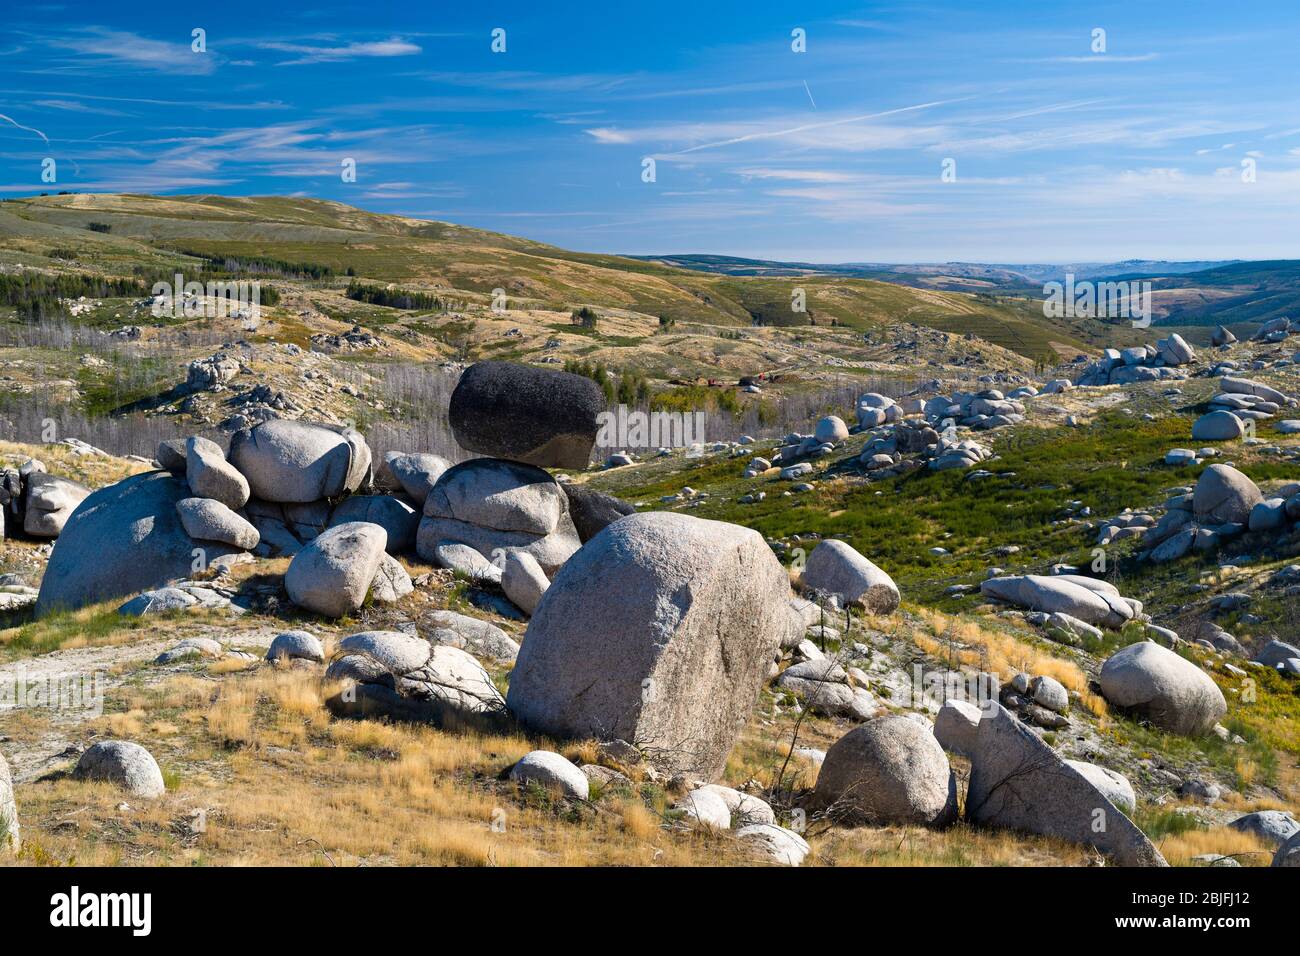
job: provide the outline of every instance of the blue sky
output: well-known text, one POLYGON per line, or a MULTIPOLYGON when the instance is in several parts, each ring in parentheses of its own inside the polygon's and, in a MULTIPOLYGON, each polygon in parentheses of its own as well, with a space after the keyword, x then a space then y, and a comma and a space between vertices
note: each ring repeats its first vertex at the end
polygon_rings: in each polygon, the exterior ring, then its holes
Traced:
POLYGON ((333 199, 376 211, 455 221, 582 250, 633 253, 699 252, 818 261, 1070 262, 1142 258, 1300 258, 1300 97, 1296 96, 1300 5, 1291 2, 959 3, 789 3, 650 0, 643 3, 337 3, 306 10, 233 0, 197 14, 181 3, 20 4, 7 11, 0 36, 0 197, 53 190, 302 195, 333 199), (58 185, 41 184, 41 161, 57 160, 58 185), (206 30, 206 53, 191 52, 193 29, 206 30), (356 183, 340 179, 344 158, 357 161, 356 183), (495 28, 505 29, 505 53, 491 51, 495 28), (791 50, 795 28, 806 34, 806 53, 791 50), (655 160, 655 182, 641 181, 645 159, 655 160), (944 160, 955 161, 955 181, 943 181, 944 160), (1105 52, 1093 52, 1097 28, 1105 31, 1105 52))

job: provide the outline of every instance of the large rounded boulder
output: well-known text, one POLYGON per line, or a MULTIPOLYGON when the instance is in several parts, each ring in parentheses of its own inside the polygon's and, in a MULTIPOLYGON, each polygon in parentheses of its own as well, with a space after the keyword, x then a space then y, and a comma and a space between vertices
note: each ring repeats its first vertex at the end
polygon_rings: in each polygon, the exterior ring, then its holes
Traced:
POLYGON ((353 429, 336 430, 328 426, 292 420, 274 419, 236 433, 231 440, 229 460, 247 480, 253 496, 268 502, 305 503, 338 497, 357 490, 366 479, 372 465, 371 452, 363 437, 353 429))
POLYGON ((942 825, 955 819, 957 808, 956 782, 946 754, 930 730, 917 721, 899 714, 874 718, 847 733, 828 750, 817 779, 814 801, 834 818, 882 825, 899 824, 942 825))
POLYGON ((1194 441, 1219 441, 1240 438, 1244 433, 1242 421, 1230 411, 1217 410, 1208 413, 1195 421, 1192 427, 1191 436, 1194 441))
POLYGON ((1193 494, 1193 512, 1203 521, 1248 524, 1252 510, 1263 498, 1258 486, 1248 477, 1230 465, 1214 464, 1205 469, 1199 478, 1193 494))
POLYGON ((714 778, 721 772, 739 731, 751 712, 773 657, 791 623, 788 576, 760 535, 751 529, 674 513, 633 514, 612 523, 574 555, 555 577, 535 610, 512 674, 507 703, 517 719, 537 731, 563 738, 625 739, 655 757, 655 765, 714 778))
POLYGON ((581 469, 587 467, 598 432, 598 415, 606 408, 603 394, 594 381, 579 375, 506 362, 488 361, 476 363, 464 372, 449 402, 449 419, 456 441, 466 450, 492 457, 514 460, 543 467, 581 469))
POLYGON ((895 610, 900 602, 900 592, 890 576, 845 542, 834 539, 827 539, 818 544, 809 557, 803 573, 804 588, 839 596, 845 603, 864 607, 873 613, 888 614, 895 610))
POLYGON ((77 779, 112 782, 134 797, 148 799, 160 798, 166 790, 161 769, 152 754, 144 747, 134 742, 113 740, 96 743, 83 753, 72 775, 77 779))
POLYGON ((487 559, 503 562, 506 554, 517 551, 528 552, 550 576, 579 548, 580 542, 569 512, 568 498, 557 482, 541 468, 510 461, 482 458, 462 462, 443 473, 426 499, 423 516, 418 529, 416 545, 419 556, 430 563, 437 561, 436 549, 443 543, 461 543, 473 549, 487 559))
POLYGON ((1113 705, 1137 713, 1163 729, 1182 735, 1195 736, 1206 732, 1223 717, 1227 709, 1225 698, 1215 682, 1197 665, 1160 645, 1148 641, 1130 645, 1113 654, 1102 667, 1099 678, 1102 695, 1113 705))
POLYGON ((387 534, 381 526, 365 522, 351 522, 333 527, 321 534, 294 556, 284 576, 284 583, 290 599, 298 606, 329 617, 340 617, 359 609, 367 596, 385 557, 387 534))
POLYGON ((36 608, 38 616, 60 609, 68 610, 161 587, 171 581, 190 578, 198 562, 210 565, 215 559, 237 553, 240 549, 217 542, 196 543, 185 531, 176 504, 192 495, 186 482, 162 471, 136 475, 91 493, 72 513, 54 547, 43 578, 36 608))

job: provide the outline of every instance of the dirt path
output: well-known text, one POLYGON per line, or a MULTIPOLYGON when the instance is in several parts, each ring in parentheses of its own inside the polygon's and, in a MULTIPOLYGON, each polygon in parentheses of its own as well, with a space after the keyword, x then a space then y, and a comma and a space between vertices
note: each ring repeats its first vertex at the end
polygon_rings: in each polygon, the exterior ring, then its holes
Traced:
POLYGON ((82 725, 100 716, 105 706, 111 708, 114 693, 129 682, 138 684, 142 670, 145 684, 156 684, 194 667, 190 660, 150 668, 157 656, 186 638, 211 637, 231 649, 254 650, 265 649, 281 628, 264 626, 232 633, 228 628, 200 626, 179 636, 121 644, 72 648, 0 664, 0 742, 17 784, 32 781, 63 761, 65 751, 83 736, 82 725), (7 719, 21 720, 20 707, 41 707, 48 717, 47 728, 34 740, 5 739, 7 719), (64 695, 64 706, 52 706, 47 702, 54 687, 64 695), (33 694, 33 687, 40 692, 37 704, 24 703, 19 697, 33 694))

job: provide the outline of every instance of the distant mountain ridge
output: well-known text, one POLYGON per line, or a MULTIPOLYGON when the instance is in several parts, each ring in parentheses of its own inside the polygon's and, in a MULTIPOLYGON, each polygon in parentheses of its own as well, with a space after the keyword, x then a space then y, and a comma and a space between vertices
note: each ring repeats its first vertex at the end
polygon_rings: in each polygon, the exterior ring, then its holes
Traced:
POLYGON ((1030 286, 1063 279, 1068 272, 1078 279, 1097 279, 1116 276, 1143 277, 1182 275, 1244 263, 1240 260, 1212 260, 1178 261, 1132 259, 1112 262, 1086 262, 1065 264, 944 262, 932 263, 900 263, 866 262, 824 263, 756 259, 712 254, 671 254, 626 257, 687 269, 737 276, 782 276, 819 275, 872 279, 926 288, 937 287, 956 289, 966 286, 973 291, 1021 291, 1030 286))

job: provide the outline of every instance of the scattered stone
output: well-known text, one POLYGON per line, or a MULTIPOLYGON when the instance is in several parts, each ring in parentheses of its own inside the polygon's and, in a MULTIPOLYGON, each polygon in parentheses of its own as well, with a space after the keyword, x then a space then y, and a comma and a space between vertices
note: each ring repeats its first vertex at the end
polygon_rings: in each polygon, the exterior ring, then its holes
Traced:
POLYGON ((318 638, 307 632, 299 630, 281 632, 272 641, 266 655, 267 661, 292 660, 304 660, 318 662, 323 662, 325 658, 324 650, 318 638))

